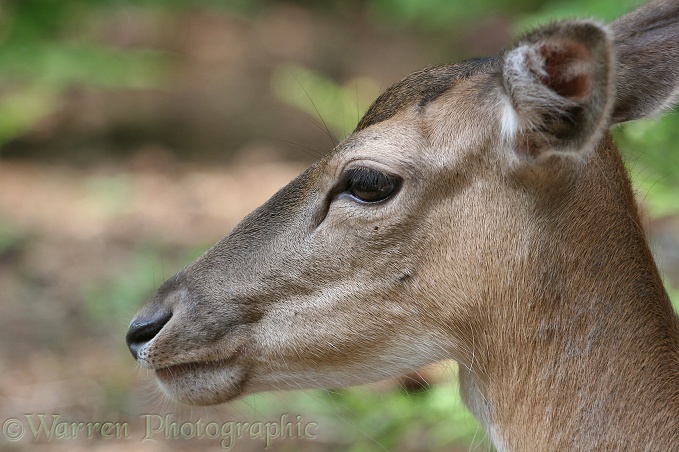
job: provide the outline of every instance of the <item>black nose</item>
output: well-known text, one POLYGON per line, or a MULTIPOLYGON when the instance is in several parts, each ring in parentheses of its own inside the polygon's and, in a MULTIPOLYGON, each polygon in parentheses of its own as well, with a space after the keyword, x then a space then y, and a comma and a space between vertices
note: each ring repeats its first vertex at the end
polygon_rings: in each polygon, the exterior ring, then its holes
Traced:
POLYGON ((135 359, 137 359, 139 350, 147 343, 154 338, 163 327, 172 317, 172 313, 167 311, 158 311, 148 316, 139 316, 132 321, 126 336, 126 340, 128 347, 135 359))

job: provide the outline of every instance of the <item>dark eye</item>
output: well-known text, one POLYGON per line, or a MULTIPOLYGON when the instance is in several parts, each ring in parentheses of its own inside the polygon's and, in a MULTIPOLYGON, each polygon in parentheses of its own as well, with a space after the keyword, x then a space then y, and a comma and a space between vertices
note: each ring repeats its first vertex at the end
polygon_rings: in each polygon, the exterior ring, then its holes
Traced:
POLYGON ((394 193, 400 180, 396 177, 382 172, 367 168, 353 168, 346 172, 347 182, 346 192, 359 201, 369 203, 378 202, 386 199, 394 193))

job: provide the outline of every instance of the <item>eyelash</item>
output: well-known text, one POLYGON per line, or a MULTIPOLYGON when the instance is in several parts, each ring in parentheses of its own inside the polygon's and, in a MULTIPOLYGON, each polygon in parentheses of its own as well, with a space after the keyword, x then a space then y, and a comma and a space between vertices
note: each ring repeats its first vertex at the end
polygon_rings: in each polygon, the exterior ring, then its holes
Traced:
POLYGON ((398 177, 374 169, 363 167, 357 167, 347 171, 344 176, 345 184, 344 192, 348 194, 354 199, 362 203, 371 204, 384 201, 391 197, 398 189, 401 181, 398 177))

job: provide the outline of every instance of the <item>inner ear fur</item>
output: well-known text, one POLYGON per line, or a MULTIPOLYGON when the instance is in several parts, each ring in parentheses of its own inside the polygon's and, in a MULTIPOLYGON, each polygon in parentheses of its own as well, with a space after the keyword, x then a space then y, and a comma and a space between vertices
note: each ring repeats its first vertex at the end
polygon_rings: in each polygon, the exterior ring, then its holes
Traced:
POLYGON ((614 70, 614 59, 611 33, 602 25, 591 21, 567 21, 548 25, 525 36, 503 55, 502 80, 507 100, 503 114, 502 134, 513 143, 516 153, 534 157, 556 153, 566 153, 585 156, 592 150, 609 123, 614 96, 613 76, 614 70))

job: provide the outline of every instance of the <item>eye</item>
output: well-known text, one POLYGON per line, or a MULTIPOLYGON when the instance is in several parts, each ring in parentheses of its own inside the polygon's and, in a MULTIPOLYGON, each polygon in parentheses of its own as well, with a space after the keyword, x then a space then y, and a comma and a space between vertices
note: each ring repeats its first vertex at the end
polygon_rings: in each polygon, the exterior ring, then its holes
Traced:
POLYGON ((357 200, 366 203, 373 203, 385 200, 395 192, 400 180, 399 178, 379 171, 367 168, 354 168, 347 171, 346 176, 347 183, 345 192, 349 194, 357 200))

